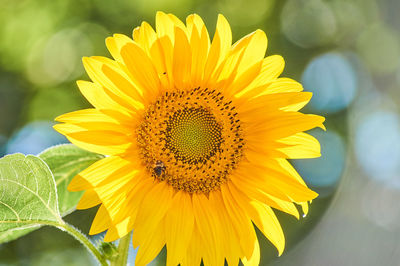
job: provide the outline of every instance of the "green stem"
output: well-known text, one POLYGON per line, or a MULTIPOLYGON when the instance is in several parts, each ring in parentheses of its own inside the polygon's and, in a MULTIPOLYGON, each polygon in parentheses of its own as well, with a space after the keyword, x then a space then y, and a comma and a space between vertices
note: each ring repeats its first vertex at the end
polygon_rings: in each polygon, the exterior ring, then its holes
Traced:
POLYGON ((106 260, 103 256, 90 240, 83 234, 77 229, 71 225, 68 224, 64 222, 63 224, 59 224, 56 226, 62 229, 63 229, 83 244, 96 258, 102 266, 108 266, 108 264, 106 260))
POLYGON ((115 261, 113 261, 111 262, 111 266, 123 266, 127 265, 127 261, 129 250, 129 246, 131 239, 132 235, 132 231, 128 234, 120 239, 118 247, 118 256, 115 261))
MULTIPOLYGON (((104 266, 108 266, 107 260, 87 237, 77 229, 71 225, 66 223, 61 218, 57 220, 59 221, 38 220, 26 221, 18 221, 17 223, 22 226, 23 225, 34 225, 53 226, 58 228, 68 233, 83 244, 96 258, 101 265, 104 266)), ((0 224, 5 223, 11 223, 8 221, 0 221, 0 224)))

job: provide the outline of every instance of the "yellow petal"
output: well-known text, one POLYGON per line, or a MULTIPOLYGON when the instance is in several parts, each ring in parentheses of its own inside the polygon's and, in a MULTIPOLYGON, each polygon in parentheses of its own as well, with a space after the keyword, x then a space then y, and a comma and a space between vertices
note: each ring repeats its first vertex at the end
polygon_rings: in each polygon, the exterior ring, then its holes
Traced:
MULTIPOLYGON (((54 128, 57 128, 65 134, 71 136, 76 133, 88 131, 95 132, 106 132, 112 135, 119 135, 126 136, 131 135, 132 127, 126 127, 116 123, 111 122, 95 121, 91 122, 83 121, 74 124, 70 123, 62 124, 54 128)), ((119 143, 122 144, 124 143, 119 143)))
POLYGON ((298 82, 292 79, 288 78, 279 78, 276 80, 270 85, 268 87, 265 91, 265 93, 273 93, 292 92, 298 92, 303 91, 303 86, 298 82))
POLYGON ((167 265, 173 266, 177 265, 182 261, 182 257, 186 254, 189 243, 191 239, 194 226, 194 218, 191 197, 187 192, 178 191, 175 195, 172 202, 171 207, 168 211, 165 218, 165 226, 169 229, 165 231, 167 247, 167 265))
POLYGON ((125 109, 117 102, 119 101, 114 101, 108 94, 104 88, 98 84, 87 81, 78 80, 77 83, 79 89, 85 98, 95 107, 99 109, 108 109, 121 110, 126 113, 131 111, 129 109, 125 109))
POLYGON ((108 229, 111 225, 111 221, 107 211, 103 204, 101 205, 97 212, 95 217, 93 221, 90 229, 89 234, 92 235, 98 234, 108 229))
MULTIPOLYGON (((237 68, 238 75, 240 75, 246 70, 250 67, 259 62, 261 63, 264 58, 266 51, 268 42, 267 39, 266 34, 261 30, 256 30, 254 33, 250 34, 251 37, 249 41, 244 50, 243 56, 240 62, 238 69, 237 68)), ((239 40, 238 43, 240 42, 239 40)))
MULTIPOLYGON (((60 116, 55 119, 56 121, 74 124, 73 126, 78 126, 82 130, 105 130, 114 131, 126 135, 131 135, 135 128, 136 123, 134 119, 130 119, 129 123, 123 119, 124 115, 118 116, 113 116, 107 115, 101 111, 97 109, 85 109, 76 111, 64 114, 60 116)), ((69 133, 75 132, 80 130, 73 130, 71 126, 72 131, 69 133)))
POLYGON ((221 186, 221 192, 225 207, 229 215, 236 233, 239 237, 240 243, 244 256, 249 258, 252 256, 254 249, 254 244, 257 240, 253 225, 250 220, 246 212, 240 206, 236 201, 235 196, 232 192, 231 188, 232 184, 228 184, 221 186))
POLYGON ((163 12, 159 11, 156 14, 156 30, 158 37, 160 37, 167 36, 170 40, 171 43, 174 43, 175 40, 174 31, 175 24, 174 23, 168 15, 163 12))
POLYGON ((267 161, 265 166, 259 166, 255 165, 251 168, 248 167, 247 170, 239 169, 235 179, 231 180, 239 187, 247 187, 254 186, 266 193, 285 201, 289 201, 302 202, 311 200, 317 197, 319 195, 311 190, 291 176, 275 170, 268 168, 267 161))
POLYGON ((301 206, 303 213, 303 217, 304 217, 308 214, 309 208, 308 202, 302 202, 298 204, 302 205, 301 206))
POLYGON ((151 60, 148 56, 137 44, 133 43, 127 43, 121 50, 121 54, 123 61, 127 68, 135 84, 137 84, 142 91, 149 93, 149 97, 156 97, 160 89, 160 81, 156 70, 151 60))
POLYGON ((318 140, 312 136, 306 133, 301 132, 288 137, 277 140, 280 142, 290 145, 290 147, 279 148, 279 152, 280 151, 287 155, 287 158, 293 159, 312 158, 321 157, 320 148, 320 144, 318 140))
POLYGON ((304 114, 297 112, 289 112, 276 111, 265 114, 262 119, 247 115, 248 116, 241 116, 241 121, 246 122, 246 132, 250 135, 254 135, 258 134, 263 133, 270 139, 279 139, 287 137, 296 133, 309 130, 318 127, 325 129, 323 123, 325 120, 325 118, 321 116, 309 114, 304 114))
POLYGON ((290 163, 285 159, 277 158, 278 159, 268 161, 268 166, 273 169, 279 172, 282 172, 289 175, 300 183, 304 185, 306 185, 304 181, 298 173, 290 163))
POLYGON ((171 78, 167 76, 167 72, 171 74, 172 64, 172 50, 171 52, 172 46, 170 43, 170 39, 166 36, 159 38, 157 34, 149 24, 143 21, 142 25, 134 30, 134 38, 142 48, 146 52, 153 62, 161 82, 163 88, 172 88, 172 82, 171 78))
MULTIPOLYGON (((79 209, 87 209, 95 206, 101 203, 101 201, 96 192, 92 189, 87 189, 81 198, 76 208, 79 209)), ((85 182, 87 181, 83 180, 81 180, 85 182)), ((76 179, 77 177, 73 178, 76 179)))
POLYGON ((224 248, 223 251, 225 255, 228 265, 238 265, 239 261, 239 258, 244 256, 241 248, 240 243, 232 223, 223 202, 223 199, 220 191, 215 191, 209 194, 210 203, 214 206, 216 211, 216 215, 219 215, 218 219, 220 220, 223 228, 219 231, 222 238, 222 242, 226 244, 223 245, 224 248))
POLYGON ((251 195, 256 198, 262 198, 258 194, 261 192, 275 197, 284 201, 291 201, 290 197, 287 195, 286 191, 283 191, 275 186, 273 186, 266 181, 260 178, 256 178, 253 176, 248 176, 238 173, 232 180, 233 185, 238 188, 240 188, 244 191, 248 192, 250 196, 251 195))
POLYGON ((206 28, 202 20, 197 15, 193 15, 188 17, 187 22, 190 33, 190 44, 192 53, 191 76, 192 84, 191 84, 193 88, 201 86, 203 77, 203 74, 207 58, 209 48, 210 44, 208 33, 206 28))
POLYGON ((221 41, 216 43, 219 44, 220 49, 219 50, 219 59, 215 67, 218 67, 218 65, 224 58, 226 54, 227 54, 231 47, 232 41, 232 34, 230 26, 228 22, 225 17, 221 14, 218 15, 218 16, 216 28, 216 35, 217 33, 220 40, 221 41))
POLYGON ((151 189, 153 186, 151 179, 147 178, 143 178, 134 185, 131 190, 127 192, 125 198, 121 201, 122 205, 114 205, 114 217, 112 217, 113 226, 109 228, 109 231, 105 237, 104 241, 114 241, 117 239, 122 237, 130 232, 134 227, 134 225, 140 205, 143 199, 151 189))
POLYGON ((246 36, 234 44, 225 58, 217 69, 213 74, 210 81, 213 82, 217 82, 217 85, 213 86, 221 87, 225 90, 232 84, 238 74, 238 70, 241 64, 242 60, 247 48, 247 46, 253 37, 251 33, 250 35, 246 36))
MULTIPOLYGON (((114 70, 114 73, 118 74, 123 77, 126 76, 119 68, 115 61, 102 57, 84 57, 82 60, 86 71, 91 79, 96 83, 102 86, 106 93, 115 101, 124 106, 128 109, 132 106, 134 108, 140 107, 141 98, 134 98, 134 94, 129 92, 129 90, 124 90, 124 88, 117 85, 119 85, 117 80, 112 80, 105 74, 103 70, 106 65, 108 70, 110 69, 114 70)), ((136 90, 136 87, 133 88, 136 90)), ((107 72, 110 73, 110 71, 107 72)))
POLYGON ((218 68, 221 62, 224 60, 230 49, 232 41, 232 33, 229 24, 223 15, 219 14, 217 22, 216 30, 210 49, 204 71, 204 84, 208 84, 211 77, 218 68))
POLYGON ((119 173, 116 172, 114 176, 112 176, 116 178, 109 180, 103 180, 97 187, 92 188, 97 194, 97 196, 102 200, 103 204, 107 209, 111 218, 114 222, 115 218, 114 213, 118 208, 113 208, 113 206, 118 204, 124 203, 124 200, 121 201, 121 199, 126 199, 127 194, 130 194, 134 187, 139 183, 140 179, 137 178, 138 176, 136 171, 132 173, 127 172, 126 169, 123 172, 119 173))
POLYGON ((140 27, 139 34, 135 40, 142 48, 145 51, 150 55, 150 50, 157 38, 157 35, 153 28, 146 22, 142 22, 141 26, 140 27))
POLYGON ((203 31, 203 29, 205 30, 204 35, 205 35, 205 39, 207 39, 208 45, 210 41, 208 32, 204 23, 202 19, 199 15, 195 14, 192 14, 187 17, 186 22, 187 27, 189 36, 191 36, 195 33, 193 33, 193 29, 196 28, 198 34, 202 35, 203 31))
POLYGON ((191 49, 187 36, 181 28, 175 27, 175 40, 173 62, 173 77, 175 81, 176 87, 179 90, 184 90, 189 88, 191 84, 190 82, 191 68, 191 62, 192 58, 191 49))
POLYGON ((222 250, 223 243, 221 242, 220 233, 221 228, 218 226, 222 226, 219 220, 214 215, 213 207, 208 200, 204 194, 193 194, 192 197, 194 214, 197 227, 198 227, 199 231, 203 238, 205 243, 211 243, 206 247, 208 251, 205 251, 203 259, 205 264, 210 265, 223 265, 224 257, 222 250))
POLYGON ((245 257, 241 259, 244 266, 258 266, 260 262, 260 249, 258 240, 257 237, 254 243, 254 250, 252 256, 248 258, 245 257))
POLYGON ((109 184, 109 186, 98 187, 94 189, 103 204, 100 208, 98 214, 97 214, 90 232, 92 234, 96 234, 107 229, 112 229, 107 239, 107 241, 113 237, 115 237, 115 233, 117 233, 121 236, 125 235, 132 229, 138 204, 127 204, 127 200, 131 203, 129 199, 134 193, 134 196, 140 196, 139 194, 135 192, 133 188, 137 185, 138 182, 129 182, 132 180, 121 180, 121 178, 109 184), (130 217, 129 224, 125 218, 129 216, 130 217), (107 221, 101 221, 105 216, 107 221))
POLYGON ((248 208, 254 214, 251 214, 252 219, 256 225, 260 230, 274 245, 277 249, 280 257, 283 252, 285 245, 285 240, 283 232, 280 224, 274 213, 271 208, 266 205, 256 201, 252 201, 251 205, 254 209, 248 208))
POLYGON ((120 169, 129 168, 132 164, 128 161, 121 158, 117 156, 111 156, 102 159, 96 162, 78 174, 71 182, 68 187, 68 190, 72 191, 76 191, 93 188, 99 185, 105 180, 113 178, 114 173, 118 172, 122 173, 120 169), (86 182, 82 183, 82 178, 86 182))
POLYGON ((193 234, 186 253, 183 256, 181 264, 183 266, 200 265, 201 263, 202 253, 206 252, 205 251, 204 246, 205 246, 200 235, 196 226, 193 229, 193 234))
POLYGON ((133 40, 136 41, 140 38, 140 26, 136 27, 133 29, 132 36, 133 40))
POLYGON ((66 137, 90 144, 101 146, 112 146, 125 147, 127 148, 132 140, 131 138, 123 133, 116 130, 87 129, 87 128, 76 125, 70 124, 58 124, 53 127, 58 131, 66 136, 66 137))
POLYGON ((77 123, 89 121, 101 121, 111 123, 119 123, 117 122, 119 121, 112 117, 106 115, 99 110, 97 109, 92 108, 90 109, 84 109, 76 111, 75 111, 61 115, 55 118, 55 121, 69 123, 77 123))
POLYGON ((170 13, 168 14, 167 15, 172 22, 173 22, 174 26, 174 28, 177 27, 181 29, 185 34, 189 34, 188 33, 187 29, 184 23, 178 18, 174 15, 170 13))
POLYGON ((97 153, 101 154, 110 155, 120 154, 125 152, 129 148, 131 140, 130 138, 122 134, 119 134, 113 131, 89 131, 76 125, 68 124, 58 124, 53 126, 54 129, 60 133, 66 136, 69 141, 74 144, 83 149, 97 153))
POLYGON ((275 147, 275 143, 268 141, 253 141, 250 137, 247 141, 245 151, 245 157, 251 162, 255 164, 263 165, 263 162, 264 164, 266 158, 284 158, 286 157, 285 153, 281 152, 278 150, 279 146, 275 147), (270 147, 266 145, 271 144, 270 147))
POLYGON ((140 205, 139 211, 138 212, 135 223, 135 228, 133 236, 134 242, 133 241, 134 247, 142 244, 148 236, 148 233, 153 231, 164 217, 171 205, 173 192, 172 187, 168 186, 164 181, 159 183, 155 183, 152 188, 147 194, 140 205))
POLYGON ((243 90, 238 92, 237 97, 251 98, 273 91, 273 89, 268 87, 273 83, 274 83, 282 72, 284 68, 285 63, 283 58, 279 55, 273 55, 267 57, 262 60, 262 64, 261 69, 258 76, 243 90))
MULTIPOLYGON (((135 262, 135 266, 145 266, 149 264, 157 255, 161 250, 165 244, 165 231, 163 222, 160 222, 152 231, 148 231, 144 240, 141 244, 136 256, 135 262)), ((133 238, 134 241, 134 235, 133 238)))
POLYGON ((228 86, 228 91, 224 92, 228 95, 233 95, 247 87, 259 74, 261 67, 261 62, 258 62, 247 68, 246 70, 239 73, 237 75, 230 85, 228 82, 225 86, 228 86))
POLYGON ((299 215, 299 213, 297 209, 293 203, 281 200, 270 195, 266 195, 267 197, 271 199, 271 201, 275 202, 277 204, 270 204, 270 201, 259 201, 264 203, 268 204, 267 205, 284 212, 290 214, 298 219, 300 218, 299 215))
POLYGON ((143 97, 143 92, 133 83, 124 75, 121 75, 121 72, 106 65, 103 65, 102 70, 104 74, 114 85, 114 86, 120 90, 121 91, 117 93, 123 92, 122 93, 128 96, 134 100, 135 102, 135 107, 142 109, 143 108, 143 104, 145 101, 143 97))
POLYGON ((133 228, 133 224, 131 221, 131 216, 128 216, 121 222, 116 225, 110 227, 107 232, 104 238, 104 241, 107 242, 111 242, 121 238, 128 234, 133 228))
POLYGON ((106 44, 107 48, 114 59, 121 63, 123 62, 122 59, 120 52, 123 46, 124 47, 127 43, 131 43, 133 42, 132 39, 131 39, 125 35, 121 34, 114 34, 113 37, 110 37, 106 38, 106 44))
POLYGON ((312 92, 289 92, 287 93, 278 93, 262 95, 251 99, 244 104, 237 107, 241 115, 253 116, 257 114, 270 112, 275 110, 292 111, 297 111, 301 108, 308 103, 312 96, 312 92))
POLYGON ((240 190, 250 198, 266 204, 269 206, 289 214, 292 215, 298 219, 299 219, 299 213, 297 209, 293 203, 288 201, 282 200, 267 193, 261 190, 254 186, 249 185, 251 186, 246 185, 246 186, 236 187, 236 189, 240 190))
POLYGON ((173 76, 173 52, 174 48, 170 40, 166 35, 157 39, 151 48, 150 52, 152 60, 154 61, 163 87, 162 89, 164 89, 167 91, 175 88, 173 76))

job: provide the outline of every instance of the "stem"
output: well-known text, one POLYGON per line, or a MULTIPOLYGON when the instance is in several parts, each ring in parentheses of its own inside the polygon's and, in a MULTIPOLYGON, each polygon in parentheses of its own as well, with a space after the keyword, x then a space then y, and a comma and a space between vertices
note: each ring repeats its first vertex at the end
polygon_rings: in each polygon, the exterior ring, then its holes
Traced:
MULTIPOLYGON (((101 265, 104 266, 108 266, 107 260, 94 245, 84 234, 77 229, 71 225, 65 222, 60 218, 59 217, 58 221, 39 220, 25 221, 21 221, 15 222, 18 224, 22 226, 23 225, 36 225, 53 226, 67 232, 68 233, 83 244, 96 258, 101 265)), ((8 221, 0 221, 0 225, 4 223, 11 223, 8 221)))
POLYGON ((113 261, 111 262, 111 266, 123 266, 127 265, 127 261, 129 250, 129 245, 131 240, 132 234, 132 232, 131 232, 127 234, 127 235, 120 239, 118 247, 118 256, 115 261, 113 261))
POLYGON ((64 230, 75 238, 83 244, 96 258, 102 266, 108 266, 108 264, 106 260, 99 251, 88 238, 77 229, 71 225, 68 224, 64 222, 63 224, 57 224, 56 226, 64 230))

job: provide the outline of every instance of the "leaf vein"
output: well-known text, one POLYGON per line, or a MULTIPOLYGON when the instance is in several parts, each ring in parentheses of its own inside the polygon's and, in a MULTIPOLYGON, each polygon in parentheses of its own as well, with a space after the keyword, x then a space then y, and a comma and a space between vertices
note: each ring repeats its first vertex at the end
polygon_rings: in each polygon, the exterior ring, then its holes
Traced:
POLYGON ((26 186, 15 181, 7 179, 2 179, 2 181, 13 183, 17 185, 22 187, 22 188, 35 195, 43 204, 54 216, 55 218, 59 219, 59 215, 53 211, 49 205, 45 203, 42 197, 32 190, 26 186))

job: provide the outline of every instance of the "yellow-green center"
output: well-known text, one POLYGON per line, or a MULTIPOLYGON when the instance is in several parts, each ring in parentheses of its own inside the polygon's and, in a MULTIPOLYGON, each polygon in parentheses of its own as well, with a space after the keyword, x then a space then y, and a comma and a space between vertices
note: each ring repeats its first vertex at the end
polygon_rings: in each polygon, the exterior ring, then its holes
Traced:
POLYGON ((167 120, 166 137, 166 147, 172 151, 178 160, 186 161, 192 164, 203 163, 218 151, 222 142, 221 131, 221 127, 212 114, 207 110, 201 107, 199 108, 190 108, 177 111, 167 120))

